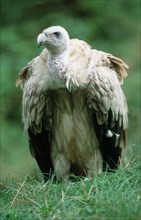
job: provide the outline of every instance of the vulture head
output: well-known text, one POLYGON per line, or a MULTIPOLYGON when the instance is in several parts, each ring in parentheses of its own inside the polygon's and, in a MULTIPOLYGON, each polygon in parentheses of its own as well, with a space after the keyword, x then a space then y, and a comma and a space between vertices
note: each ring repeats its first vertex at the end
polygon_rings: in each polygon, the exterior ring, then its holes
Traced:
POLYGON ((60 55, 64 53, 64 51, 68 50, 70 42, 69 36, 66 30, 63 28, 59 26, 53 26, 48 28, 44 30, 43 31, 43 32, 39 34, 37 38, 37 42, 38 46, 45 46, 50 53, 50 54, 55 55, 60 55))

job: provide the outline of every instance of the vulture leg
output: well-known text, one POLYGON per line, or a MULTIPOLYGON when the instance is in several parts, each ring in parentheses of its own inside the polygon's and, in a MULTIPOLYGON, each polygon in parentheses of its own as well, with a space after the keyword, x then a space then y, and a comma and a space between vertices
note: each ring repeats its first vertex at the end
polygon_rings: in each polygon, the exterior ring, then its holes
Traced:
POLYGON ((67 180, 68 178, 71 165, 71 164, 67 158, 65 157, 66 156, 58 152, 56 157, 54 157, 53 164, 54 169, 56 176, 57 181, 61 181, 63 179, 67 180))

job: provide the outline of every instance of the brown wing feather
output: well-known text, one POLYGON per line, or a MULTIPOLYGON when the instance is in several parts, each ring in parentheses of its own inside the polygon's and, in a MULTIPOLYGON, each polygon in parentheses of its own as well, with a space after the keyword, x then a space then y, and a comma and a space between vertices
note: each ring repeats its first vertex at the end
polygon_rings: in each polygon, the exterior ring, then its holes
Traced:
POLYGON ((130 68, 129 67, 124 61, 119 58, 116 57, 112 55, 108 55, 108 57, 110 60, 112 64, 113 64, 118 76, 118 78, 121 84, 123 83, 124 79, 125 77, 126 79, 127 73, 126 69, 130 68))
POLYGON ((20 86, 22 90, 24 86, 24 85, 26 82, 30 77, 32 73, 32 64, 34 63, 35 59, 34 59, 28 63, 27 66, 24 67, 20 72, 18 77, 16 81, 16 87, 19 87, 20 86))

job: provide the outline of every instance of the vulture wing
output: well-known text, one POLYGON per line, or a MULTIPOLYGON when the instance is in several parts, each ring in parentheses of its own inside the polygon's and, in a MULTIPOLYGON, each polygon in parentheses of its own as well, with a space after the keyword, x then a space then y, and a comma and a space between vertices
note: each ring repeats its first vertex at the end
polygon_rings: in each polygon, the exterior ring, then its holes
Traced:
POLYGON ((128 110, 126 100, 122 90, 120 84, 123 80, 126 74, 125 68, 128 66, 121 60, 111 55, 110 54, 108 62, 111 62, 110 65, 113 64, 113 68, 109 68, 108 65, 98 66, 91 68, 90 79, 87 90, 87 102, 91 113, 96 134, 100 144, 101 152, 103 156, 104 161, 103 166, 104 169, 112 170, 117 168, 121 154, 121 150, 126 144, 126 130, 128 123, 128 119, 127 114, 128 110))
POLYGON ((49 90, 48 92, 39 91, 39 85, 40 81, 37 75, 39 74, 39 78, 42 72, 38 71, 41 67, 45 65, 46 60, 47 56, 47 51, 43 50, 42 54, 34 59, 25 67, 21 71, 16 83, 17 86, 21 86, 23 90, 23 108, 22 117, 24 125, 25 131, 27 132, 29 139, 29 145, 31 153, 35 158, 37 162, 39 167, 44 175, 45 181, 49 176, 52 170, 52 164, 50 156, 50 135, 52 124, 52 114, 51 107, 52 109, 50 94, 49 90))

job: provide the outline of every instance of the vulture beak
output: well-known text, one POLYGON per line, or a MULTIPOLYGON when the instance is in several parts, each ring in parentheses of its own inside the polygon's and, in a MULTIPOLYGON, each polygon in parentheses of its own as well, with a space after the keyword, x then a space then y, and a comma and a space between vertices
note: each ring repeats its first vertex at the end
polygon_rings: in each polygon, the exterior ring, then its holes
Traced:
POLYGON ((39 34, 37 38, 37 43, 39 49, 40 46, 44 46, 47 40, 47 35, 43 34, 45 33, 40 33, 42 34, 39 34))

